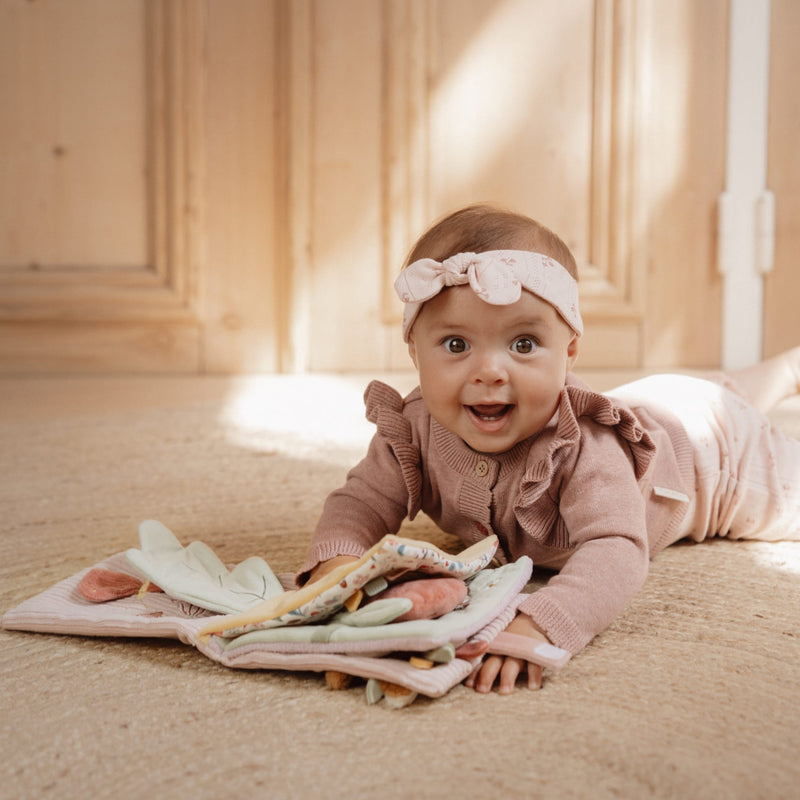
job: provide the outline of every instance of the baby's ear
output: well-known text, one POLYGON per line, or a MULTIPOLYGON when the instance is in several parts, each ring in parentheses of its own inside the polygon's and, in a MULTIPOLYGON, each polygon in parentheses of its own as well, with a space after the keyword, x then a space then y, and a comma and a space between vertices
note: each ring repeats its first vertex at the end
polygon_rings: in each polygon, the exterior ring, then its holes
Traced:
POLYGON ((414 365, 414 367, 418 369, 418 364, 417 359, 416 348, 414 339, 413 332, 409 334, 408 345, 408 351, 414 365))
POLYGON ((569 372, 573 369, 578 357, 578 349, 579 337, 575 334, 572 338, 568 346, 567 352, 568 358, 567 366, 569 372))

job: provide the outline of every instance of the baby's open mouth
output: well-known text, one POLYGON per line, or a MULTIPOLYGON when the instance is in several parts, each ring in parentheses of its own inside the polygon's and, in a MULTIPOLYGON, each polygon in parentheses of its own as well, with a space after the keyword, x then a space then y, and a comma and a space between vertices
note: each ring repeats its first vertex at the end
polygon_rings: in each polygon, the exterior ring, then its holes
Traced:
POLYGON ((511 412, 513 405, 509 404, 493 404, 489 405, 471 405, 467 407, 470 412, 481 420, 489 422, 499 420, 511 412))

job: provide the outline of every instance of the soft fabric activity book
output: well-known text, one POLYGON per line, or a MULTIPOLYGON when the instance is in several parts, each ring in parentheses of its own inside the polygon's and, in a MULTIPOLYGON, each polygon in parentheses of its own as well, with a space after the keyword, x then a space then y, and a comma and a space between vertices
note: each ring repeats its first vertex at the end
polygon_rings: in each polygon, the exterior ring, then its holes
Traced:
POLYGON ((490 567, 498 542, 492 536, 453 556, 428 543, 389 534, 357 560, 300 589, 292 588, 292 575, 275 576, 265 560, 254 556, 229 570, 205 544, 195 541, 185 547, 163 524, 148 519, 139 528, 140 547, 117 554, 66 579, 4 614, 2 624, 6 629, 90 636, 157 637, 178 639, 221 664, 231 668, 317 671, 367 679, 367 700, 374 702, 385 696, 389 705, 406 705, 418 694, 438 698, 467 677, 478 665, 486 652, 506 652, 557 670, 570 658, 564 650, 502 632, 514 616, 533 566, 527 557, 499 567, 490 567))

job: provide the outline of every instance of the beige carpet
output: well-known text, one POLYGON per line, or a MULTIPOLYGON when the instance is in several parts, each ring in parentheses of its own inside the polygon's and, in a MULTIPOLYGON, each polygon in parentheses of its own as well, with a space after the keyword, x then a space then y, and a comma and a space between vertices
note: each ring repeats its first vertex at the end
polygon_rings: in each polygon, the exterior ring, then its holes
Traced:
MULTIPOLYGON (((7 798, 227 798, 418 798, 422 797, 607 798, 800 798, 800 544, 713 544, 673 547, 654 560, 649 581, 627 613, 539 692, 520 690, 511 697, 480 696, 460 686, 440 700, 421 699, 402 712, 366 704, 363 688, 331 693, 317 674, 229 671, 178 642, 91 639, 1 631, 0 794, 7 798)), ((361 378, 264 378, 236 381, 213 379, 0 380, 0 508, 0 612, 86 566, 135 544, 137 524, 146 517, 161 519, 185 542, 202 539, 230 563, 261 553, 278 572, 298 566, 326 492, 338 485, 371 432, 360 416, 361 378)), ((448 545, 449 541, 422 519, 403 532, 448 545)), ((785 408, 779 423, 800 432, 800 405, 785 408)))

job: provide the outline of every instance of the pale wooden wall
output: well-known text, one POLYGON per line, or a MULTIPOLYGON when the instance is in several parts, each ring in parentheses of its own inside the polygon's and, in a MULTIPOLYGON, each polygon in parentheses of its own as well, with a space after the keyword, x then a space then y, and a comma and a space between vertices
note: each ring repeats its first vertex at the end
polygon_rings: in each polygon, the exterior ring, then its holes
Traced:
POLYGON ((800 70, 800 4, 794 0, 772 0, 770 80, 770 110, 768 168, 767 186, 775 193, 776 213, 775 267, 765 279, 764 350, 769 355, 800 344, 800 201, 800 94, 797 81, 800 70))
MULTIPOLYGON (((460 204, 491 199, 536 216, 563 235, 581 262, 583 307, 587 328, 579 365, 621 367, 716 366, 720 354, 721 280, 716 271, 716 201, 723 187, 728 6, 725 0, 224 0, 0 0, 0 104, 0 180, 0 372, 221 372, 295 370, 380 370, 410 367, 399 333, 399 307, 390 286, 408 247, 429 221, 460 204)), ((800 170, 796 141, 800 112, 794 89, 800 19, 794 0, 773 0, 772 109, 770 121, 770 180, 778 207, 777 263, 766 289, 765 340, 768 351, 800 341, 800 324, 794 306, 800 283, 795 261, 800 170)))

